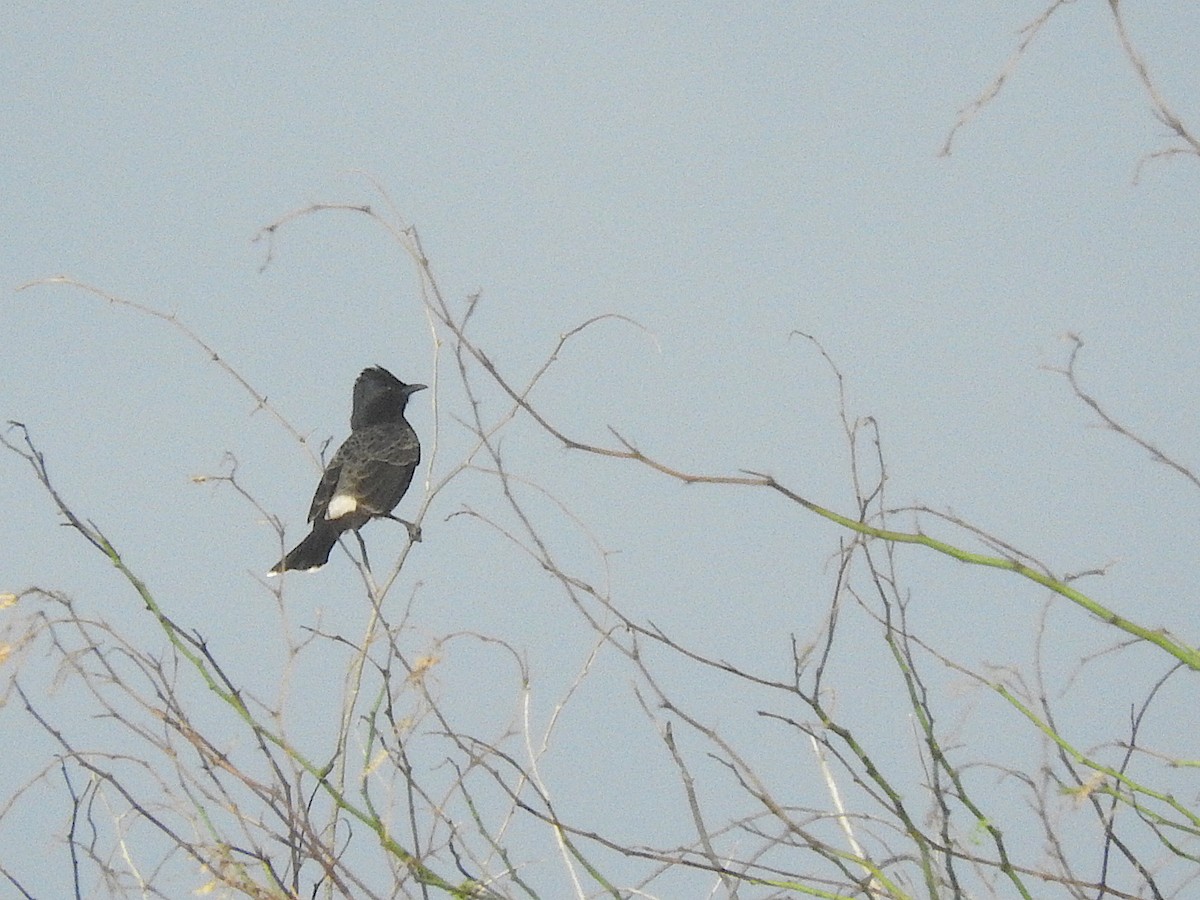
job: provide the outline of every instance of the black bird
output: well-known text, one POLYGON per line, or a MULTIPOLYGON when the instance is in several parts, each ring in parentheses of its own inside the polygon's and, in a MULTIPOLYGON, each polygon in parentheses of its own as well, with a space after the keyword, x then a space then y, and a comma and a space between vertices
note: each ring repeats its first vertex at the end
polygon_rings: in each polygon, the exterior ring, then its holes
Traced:
POLYGON ((358 530, 374 517, 390 518, 407 525, 410 540, 420 540, 419 528, 410 523, 390 515, 407 490, 420 460, 420 447, 417 435, 403 414, 410 395, 427 387, 422 384, 405 384, 381 366, 363 370, 354 384, 350 435, 336 452, 326 468, 314 495, 308 517, 312 527, 311 533, 269 571, 270 576, 289 570, 315 571, 327 562, 333 547, 344 532, 353 530, 367 556, 358 530))

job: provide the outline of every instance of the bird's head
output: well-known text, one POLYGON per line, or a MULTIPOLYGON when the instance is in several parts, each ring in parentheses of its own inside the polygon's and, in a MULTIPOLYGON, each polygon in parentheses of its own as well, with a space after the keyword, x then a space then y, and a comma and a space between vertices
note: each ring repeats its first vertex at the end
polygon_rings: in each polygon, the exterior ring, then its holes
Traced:
POLYGON ((383 367, 375 366, 363 370, 354 385, 351 424, 352 429, 374 424, 402 419, 409 395, 428 387, 422 384, 405 384, 383 367))

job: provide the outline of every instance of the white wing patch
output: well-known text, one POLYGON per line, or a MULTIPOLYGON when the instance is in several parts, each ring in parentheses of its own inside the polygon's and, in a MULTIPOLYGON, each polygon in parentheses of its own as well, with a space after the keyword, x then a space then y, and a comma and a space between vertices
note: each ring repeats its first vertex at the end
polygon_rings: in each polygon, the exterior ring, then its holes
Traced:
POLYGON ((358 507, 356 499, 352 496, 344 494, 335 494, 330 500, 327 509, 326 518, 331 520, 340 518, 356 511, 358 507))

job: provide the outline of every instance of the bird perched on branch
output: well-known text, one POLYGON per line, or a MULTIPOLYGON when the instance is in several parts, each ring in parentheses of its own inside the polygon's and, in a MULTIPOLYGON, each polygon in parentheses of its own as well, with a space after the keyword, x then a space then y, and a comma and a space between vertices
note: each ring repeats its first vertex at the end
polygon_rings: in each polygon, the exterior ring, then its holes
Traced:
POLYGON ((341 534, 353 530, 366 560, 366 549, 358 530, 374 517, 388 518, 405 524, 411 541, 420 541, 419 527, 390 514, 408 489, 421 457, 418 436, 403 415, 410 395, 427 387, 422 384, 405 384, 381 366, 364 369, 357 379, 353 391, 350 435, 336 452, 323 473, 307 517, 312 531, 267 574, 276 575, 288 570, 314 571, 324 565, 341 534))

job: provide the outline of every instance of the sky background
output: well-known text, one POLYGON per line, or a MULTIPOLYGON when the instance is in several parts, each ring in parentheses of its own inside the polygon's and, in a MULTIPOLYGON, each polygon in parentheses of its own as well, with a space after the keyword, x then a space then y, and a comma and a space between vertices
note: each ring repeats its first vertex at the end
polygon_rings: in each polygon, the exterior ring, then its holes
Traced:
MULTIPOLYGON (((428 393, 410 407, 438 480, 469 446, 454 418, 468 415, 444 356, 440 375, 412 264, 380 228, 349 212, 302 218, 277 232, 269 267, 260 228, 315 201, 384 205, 367 172, 419 233, 450 304, 481 293, 474 334, 505 373, 523 384, 571 326, 613 312, 640 323, 603 322, 578 337, 533 398, 572 437, 610 444, 609 425, 664 462, 697 473, 770 472, 804 496, 849 514, 853 497, 833 378, 801 331, 817 338, 843 371, 851 415, 873 415, 882 432, 890 503, 948 509, 1066 573, 1111 565, 1089 588, 1117 611, 1195 643, 1196 489, 1106 431, 1047 367, 1065 363, 1068 331, 1084 337, 1080 376, 1113 413, 1186 465, 1196 465, 1200 326, 1195 159, 1137 163, 1170 143, 1120 47, 1106 4, 1066 4, 1048 24, 996 98, 938 155, 957 116, 999 73, 1041 3, 803 4, 766 5, 287 5, 17 4, 0 35, 0 332, 0 417, 28 424, 64 497, 101 526, 177 619, 203 630, 241 678, 267 680, 280 614, 259 577, 278 558, 278 537, 262 516, 225 486, 192 483, 237 461, 239 482, 298 539, 317 474, 311 456, 215 365, 171 327, 68 287, 17 287, 60 274, 179 317, 319 446, 346 435, 350 386, 362 367, 381 363, 406 381, 443 382, 436 454, 428 393)), ((838 529, 767 493, 682 485, 634 465, 570 454, 525 421, 504 433, 505 458, 565 502, 610 552, 612 590, 626 611, 706 653, 788 676, 790 635, 816 635, 827 608, 838 529)), ((494 479, 468 472, 435 498, 393 598, 414 597, 416 643, 467 630, 505 638, 529 658, 543 714, 574 678, 592 640, 555 586, 485 526, 452 512, 501 509, 494 479)), ((632 835, 678 797, 669 768, 630 770, 627 740, 663 765, 660 743, 630 700, 629 676, 613 661, 547 767, 566 805, 577 801, 581 820, 632 835), (615 783, 629 802, 598 812, 586 798, 615 783)), ((0 454, 0 590, 54 589, 154 640, 155 628, 110 566, 65 528, 19 457, 0 454)), ((974 664, 1027 665, 1042 593, 914 551, 900 554, 920 627, 974 664)), ((1194 58, 1200 23, 1193 3, 1124 3, 1129 29, 1165 96, 1188 123, 1200 123, 1194 58)), ((368 606, 340 550, 320 575, 288 578, 284 593, 293 623, 364 623, 368 606)), ((466 649, 438 671, 443 696, 487 714, 510 703, 479 691, 496 660, 466 649)), ((1129 689, 1103 714, 1070 721, 1111 737, 1162 666, 1095 675, 1129 689)), ((1114 638, 1078 611, 1058 609, 1062 668, 1114 638)), ((376 559, 392 558, 403 533, 384 522, 364 531, 376 559)), ((562 552, 594 575, 602 568, 571 532, 562 552)), ((849 666, 844 702, 877 702, 849 666)), ((1197 732, 1183 703, 1161 741, 1197 732)), ((48 751, 34 738, 17 748, 30 771, 48 751)), ((398 513, 419 507, 424 471, 398 513)))

